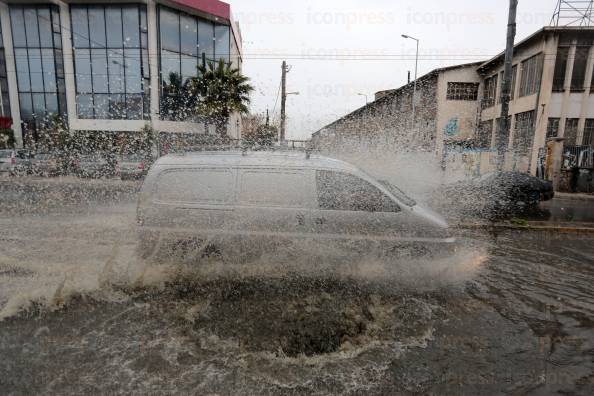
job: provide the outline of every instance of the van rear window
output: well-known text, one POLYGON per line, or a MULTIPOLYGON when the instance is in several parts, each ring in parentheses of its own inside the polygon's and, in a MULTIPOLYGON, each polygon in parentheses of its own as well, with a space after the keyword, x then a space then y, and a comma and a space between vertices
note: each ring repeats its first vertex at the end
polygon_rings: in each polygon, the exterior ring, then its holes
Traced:
POLYGON ((185 169, 183 170, 174 170, 165 172, 158 178, 157 185, 156 197, 158 201, 167 202, 221 204, 230 202, 232 197, 233 192, 234 178, 231 170, 223 169, 185 169))

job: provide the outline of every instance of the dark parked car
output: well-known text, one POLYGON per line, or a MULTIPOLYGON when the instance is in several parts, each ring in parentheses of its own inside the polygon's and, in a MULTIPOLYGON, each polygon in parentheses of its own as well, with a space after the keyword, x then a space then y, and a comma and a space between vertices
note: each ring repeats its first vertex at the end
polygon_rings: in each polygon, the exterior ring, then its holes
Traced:
POLYGON ((104 177, 110 177, 115 175, 115 161, 108 156, 96 153, 97 154, 88 154, 80 156, 77 162, 77 171, 80 177, 85 177, 99 178, 104 177))
POLYGON ((62 169, 61 163, 62 159, 58 153, 37 153, 31 160, 31 165, 32 173, 36 175, 45 176, 55 176, 60 174, 62 169))
POLYGON ((533 213, 538 210, 539 203, 554 198, 554 192, 552 183, 524 173, 514 172, 492 172, 476 178, 451 184, 441 188, 438 195, 438 200, 451 211, 455 212, 460 215, 476 216, 491 219, 508 217, 533 213))
POLYGON ((148 167, 146 165, 146 160, 145 156, 137 154, 124 154, 118 161, 119 172, 121 179, 140 179, 144 177, 148 171, 148 167))

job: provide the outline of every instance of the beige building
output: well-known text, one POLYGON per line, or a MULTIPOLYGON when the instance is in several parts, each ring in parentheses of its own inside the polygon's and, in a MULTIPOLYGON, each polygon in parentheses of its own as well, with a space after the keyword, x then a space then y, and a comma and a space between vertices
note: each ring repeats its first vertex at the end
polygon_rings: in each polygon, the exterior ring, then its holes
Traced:
MULTIPOLYGON (((519 169, 536 174, 549 143, 551 151, 549 175, 558 187, 563 180, 563 169, 572 166, 565 160, 578 162, 581 155, 582 163, 578 167, 591 168, 591 162, 585 161, 582 153, 594 145, 594 90, 592 84, 594 77, 594 27, 545 27, 517 44, 514 51, 512 77, 512 98, 510 105, 511 126, 509 135, 505 138, 510 155, 506 159, 508 167, 514 156, 519 169)), ((482 86, 480 104, 480 118, 477 136, 480 143, 488 141, 491 148, 495 143, 496 123, 501 111, 500 98, 503 67, 503 53, 481 65, 477 71, 482 75, 482 86)))

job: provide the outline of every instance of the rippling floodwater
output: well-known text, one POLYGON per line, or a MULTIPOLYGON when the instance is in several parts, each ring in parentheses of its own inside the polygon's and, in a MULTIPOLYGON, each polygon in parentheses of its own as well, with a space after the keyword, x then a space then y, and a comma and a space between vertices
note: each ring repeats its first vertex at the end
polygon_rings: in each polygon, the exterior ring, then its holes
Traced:
POLYGON ((466 268, 472 276, 460 277, 457 282, 438 282, 449 274, 431 272, 432 282, 381 280, 381 276, 362 276, 375 267, 361 262, 361 272, 308 274, 289 271, 271 274, 271 263, 257 271, 225 272, 213 262, 209 274, 177 271, 168 266, 147 268, 133 256, 135 244, 130 228, 134 205, 124 205, 83 214, 0 218, 0 316, 0 388, 7 393, 80 393, 84 392, 234 394, 380 394, 424 393, 513 394, 594 393, 594 248, 593 239, 528 233, 471 236, 486 249, 486 259, 480 268, 466 268))

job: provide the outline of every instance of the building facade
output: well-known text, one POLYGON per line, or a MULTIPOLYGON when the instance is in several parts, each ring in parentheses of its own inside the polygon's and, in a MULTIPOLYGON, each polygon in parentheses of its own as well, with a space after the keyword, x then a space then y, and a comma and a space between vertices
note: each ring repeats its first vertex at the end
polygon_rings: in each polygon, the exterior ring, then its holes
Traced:
MULTIPOLYGON (((585 180, 583 190, 590 191, 594 188, 591 175, 594 165, 594 27, 545 27, 515 45, 512 66, 512 88, 509 114, 510 130, 508 135, 500 137, 505 147, 504 169, 531 173, 552 180, 557 188, 567 189, 572 172, 579 172, 585 180)), ((435 70, 417 80, 422 89, 417 97, 417 112, 414 124, 397 121, 412 119, 412 106, 399 107, 398 103, 410 101, 412 84, 393 90, 379 92, 374 102, 327 126, 313 135, 313 141, 330 148, 339 144, 343 136, 357 136, 361 140, 375 138, 377 121, 390 120, 388 124, 380 122, 384 140, 405 141, 427 140, 427 136, 434 141, 429 147, 447 164, 447 158, 464 152, 464 158, 472 161, 473 174, 481 174, 495 169, 495 152, 501 108, 500 101, 503 77, 504 57, 503 53, 487 61, 435 70), (428 83, 431 98, 428 107, 424 92, 428 83)), ((428 146, 411 144, 407 148, 414 150, 428 146)))
MULTIPOLYGON (((185 136, 214 134, 214 127, 208 121, 189 114, 181 114, 179 107, 167 106, 173 87, 180 88, 189 78, 198 75, 197 66, 222 59, 240 69, 242 64, 240 30, 232 16, 230 6, 217 0, 48 0, 44 1, 0 0, 0 116, 11 119, 18 147, 26 146, 37 139, 39 131, 52 117, 61 116, 70 130, 88 133, 127 134, 139 131, 147 124, 162 134, 185 136)), ((232 115, 227 130, 229 137, 240 138, 240 120, 239 115, 232 115)))
MULTIPOLYGON (((501 137, 509 154, 506 158, 507 167, 514 165, 519 169, 534 174, 541 174, 555 183, 557 187, 565 188, 571 172, 580 167, 590 173, 593 166, 591 150, 594 145, 594 27, 546 27, 517 44, 514 51, 512 74, 512 89, 509 115, 510 119, 510 135, 501 137)), ((491 149, 495 147, 497 124, 501 111, 500 98, 503 72, 503 54, 480 65, 477 70, 482 79, 479 127, 476 132, 480 148, 491 149)))

